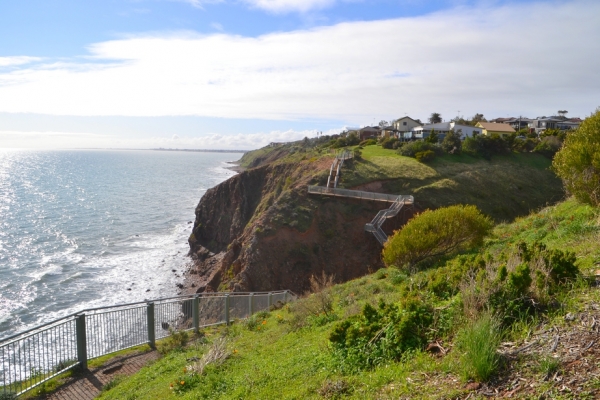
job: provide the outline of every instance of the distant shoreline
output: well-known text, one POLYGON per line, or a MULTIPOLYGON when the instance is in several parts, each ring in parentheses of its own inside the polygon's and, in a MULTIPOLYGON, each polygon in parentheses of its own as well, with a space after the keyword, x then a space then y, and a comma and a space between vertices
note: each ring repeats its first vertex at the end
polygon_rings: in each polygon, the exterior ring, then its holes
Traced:
POLYGON ((205 152, 226 153, 246 153, 250 151, 251 150, 231 150, 209 149, 176 149, 154 148, 156 149, 151 149, 149 150, 158 151, 172 151, 193 152, 205 152))

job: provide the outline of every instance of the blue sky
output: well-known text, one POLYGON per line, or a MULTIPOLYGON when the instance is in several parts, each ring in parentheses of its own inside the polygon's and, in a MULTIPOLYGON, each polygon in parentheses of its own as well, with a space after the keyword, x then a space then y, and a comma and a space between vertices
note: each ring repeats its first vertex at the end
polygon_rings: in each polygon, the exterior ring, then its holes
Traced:
POLYGON ((291 140, 321 132, 333 133, 347 126, 361 126, 406 115, 425 120, 431 112, 440 112, 446 119, 483 113, 486 117, 550 115, 560 109, 569 109, 569 116, 587 116, 599 106, 600 80, 596 71, 600 68, 600 2, 589 0, 533 1, 292 0, 3 0, 0 4, 0 147, 150 147, 255 148, 274 140, 291 140))

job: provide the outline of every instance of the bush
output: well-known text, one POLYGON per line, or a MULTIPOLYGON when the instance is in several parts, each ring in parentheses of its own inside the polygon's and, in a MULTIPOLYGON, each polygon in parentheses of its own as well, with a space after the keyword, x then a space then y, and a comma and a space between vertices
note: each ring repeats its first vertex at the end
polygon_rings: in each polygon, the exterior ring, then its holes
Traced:
POLYGON ((460 369, 465 380, 472 379, 480 382, 484 382, 490 379, 498 369, 500 365, 500 357, 497 351, 501 338, 499 325, 489 314, 485 314, 473 324, 469 324, 459 332, 457 342, 458 349, 462 353, 460 359, 460 369))
POLYGON ((177 331, 169 327, 169 331, 170 335, 166 338, 159 342, 157 347, 158 351, 162 354, 166 354, 172 351, 181 351, 185 348, 190 338, 190 334, 186 331, 177 331))
POLYGON ((600 108, 595 113, 584 121, 578 129, 566 137, 563 147, 555 156, 553 162, 554 169, 564 183, 566 189, 580 201, 596 207, 600 206, 600 108))
POLYGON ((436 153, 431 150, 427 150, 423 152, 419 152, 415 154, 415 158, 420 162, 426 163, 431 161, 435 159, 436 153))
POLYGON ((405 156, 412 157, 414 158, 416 155, 416 153, 423 152, 430 150, 433 151, 436 155, 440 156, 444 153, 440 146, 430 143, 423 141, 416 141, 410 142, 405 144, 398 149, 398 154, 405 156))
POLYGON ((481 245, 484 237, 488 234, 493 225, 491 219, 483 215, 474 205, 456 205, 432 211, 428 210, 409 221, 402 229, 397 231, 386 243, 383 250, 383 258, 386 265, 395 265, 399 267, 407 264, 412 266, 421 261, 446 255, 455 251, 481 245))
POLYGON ((557 136, 545 136, 534 149, 534 152, 541 154, 548 158, 552 159, 556 153, 561 149, 562 143, 557 136))
POLYGON ((465 139, 463 143, 462 149, 465 153, 476 156, 481 156, 489 160, 493 155, 508 154, 510 150, 508 143, 499 134, 493 134, 489 136, 479 135, 465 139))
POLYGON ((346 370, 354 371, 375 366, 387 361, 399 360, 404 352, 415 349, 421 349, 427 342, 428 327, 433 323, 434 308, 417 298, 409 298, 400 305, 387 304, 381 299, 377 309, 367 303, 360 314, 349 318, 337 324, 330 335, 329 339, 335 354, 342 362, 346 370))
POLYGON ((462 150, 462 142, 460 138, 460 134, 456 133, 452 130, 446 135, 441 144, 442 149, 449 154, 460 154, 462 150))
POLYGON ((543 244, 536 242, 530 245, 520 241, 512 252, 493 255, 487 253, 482 257, 486 262, 475 262, 475 268, 466 277, 461 288, 465 315, 473 317, 488 309, 492 309, 497 315, 502 317, 504 323, 508 325, 524 316, 532 314, 545 309, 552 301, 553 296, 560 291, 561 287, 575 280, 580 272, 575 264, 576 258, 574 253, 555 249, 549 249, 543 244))
POLYGON ((376 145, 377 143, 378 142, 374 139, 366 139, 368 140, 364 140, 359 143, 359 146, 363 146, 376 145))
POLYGON ((389 149, 393 149, 395 144, 396 144, 396 149, 398 140, 397 138, 385 138, 381 143, 382 148, 389 149))

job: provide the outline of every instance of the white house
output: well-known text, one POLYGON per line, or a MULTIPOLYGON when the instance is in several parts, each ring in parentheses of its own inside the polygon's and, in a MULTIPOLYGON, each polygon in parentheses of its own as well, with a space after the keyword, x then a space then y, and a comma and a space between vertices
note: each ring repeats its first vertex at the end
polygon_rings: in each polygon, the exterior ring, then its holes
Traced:
POLYGON ((474 135, 482 133, 482 129, 481 128, 465 125, 461 125, 454 122, 441 122, 443 123, 431 124, 425 124, 425 125, 416 127, 412 130, 413 138, 422 139, 428 137, 432 130, 440 136, 440 140, 452 130, 459 135, 463 140, 468 137, 472 137, 474 135))

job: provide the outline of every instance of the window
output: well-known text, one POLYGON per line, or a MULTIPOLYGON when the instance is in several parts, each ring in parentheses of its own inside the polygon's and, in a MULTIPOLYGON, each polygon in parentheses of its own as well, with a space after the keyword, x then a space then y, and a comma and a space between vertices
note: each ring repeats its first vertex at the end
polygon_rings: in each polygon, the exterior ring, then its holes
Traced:
POLYGON ((407 123, 405 120, 403 123, 403 126, 406 126, 407 124, 407 123))

